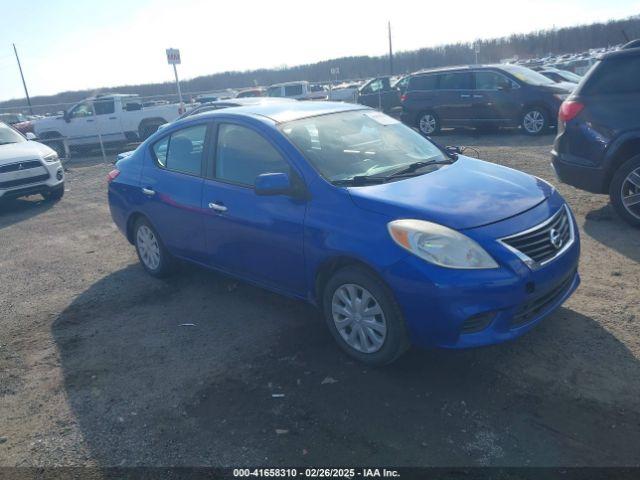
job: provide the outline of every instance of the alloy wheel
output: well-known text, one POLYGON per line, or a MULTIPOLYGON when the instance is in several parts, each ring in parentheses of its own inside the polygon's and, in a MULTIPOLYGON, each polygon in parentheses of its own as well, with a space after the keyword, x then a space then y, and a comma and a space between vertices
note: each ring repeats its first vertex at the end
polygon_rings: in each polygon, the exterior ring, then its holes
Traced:
POLYGON ((385 341, 387 333, 387 326, 384 313, 378 301, 367 289, 355 284, 344 284, 336 289, 332 298, 332 317, 336 328, 345 343, 355 350, 362 353, 375 353, 381 349, 385 341))
POLYGON ((640 219, 640 168, 637 168, 629 173, 622 183, 621 192, 622 204, 629 213, 636 218, 640 219))
POLYGON ((436 129, 437 125, 437 121, 435 117, 431 114, 424 114, 420 119, 419 124, 419 128, 423 133, 428 135, 433 133, 436 129))
POLYGON ((141 260, 148 269, 153 270, 157 270, 160 264, 160 246, 153 231, 147 225, 142 225, 137 229, 136 242, 141 260))
POLYGON ((541 111, 536 110, 532 110, 525 114, 523 121, 523 126, 528 133, 535 134, 539 133, 543 129, 545 122, 544 116, 541 111))

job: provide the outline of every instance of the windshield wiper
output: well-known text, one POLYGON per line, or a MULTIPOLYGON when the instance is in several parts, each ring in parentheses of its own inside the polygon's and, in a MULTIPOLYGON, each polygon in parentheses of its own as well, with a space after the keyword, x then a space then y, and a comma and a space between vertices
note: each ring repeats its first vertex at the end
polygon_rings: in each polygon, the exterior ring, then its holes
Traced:
POLYGON ((18 142, 8 141, 0 141, 0 145, 14 144, 18 142))
POLYGON ((351 180, 351 185, 362 185, 374 183, 385 183, 393 179, 413 176, 416 171, 424 167, 432 165, 449 164, 453 163, 456 159, 439 159, 441 160, 420 161, 412 163, 386 176, 372 175, 370 176, 366 175, 354 176, 351 180))

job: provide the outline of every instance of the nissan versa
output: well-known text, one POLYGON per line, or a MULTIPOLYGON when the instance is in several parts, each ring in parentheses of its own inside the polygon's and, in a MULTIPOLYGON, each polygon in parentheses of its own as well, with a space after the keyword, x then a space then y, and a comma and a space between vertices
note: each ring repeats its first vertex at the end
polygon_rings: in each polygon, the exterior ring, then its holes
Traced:
POLYGON ((331 332, 344 351, 361 361, 376 365, 391 363, 411 345, 463 348, 493 344, 519 337, 562 304, 578 286, 579 237, 574 217, 560 194, 549 183, 518 171, 460 155, 439 147, 409 127, 375 110, 350 104, 303 102, 239 107, 196 115, 169 125, 146 140, 131 156, 119 161, 109 176, 109 204, 114 221, 134 246, 146 272, 159 277, 169 273, 177 258, 189 260, 293 297, 307 300, 321 308, 331 332))

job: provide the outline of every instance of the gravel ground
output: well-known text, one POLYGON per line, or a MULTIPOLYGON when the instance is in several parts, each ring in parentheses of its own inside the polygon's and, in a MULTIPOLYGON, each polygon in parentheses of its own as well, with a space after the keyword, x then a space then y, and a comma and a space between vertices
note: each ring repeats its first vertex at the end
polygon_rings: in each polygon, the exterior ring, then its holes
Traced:
MULTIPOLYGON (((638 299, 640 234, 617 219, 606 198, 557 185, 576 213, 582 238, 581 287, 565 305, 526 336, 513 343, 469 351, 413 350, 392 366, 371 370, 351 361, 339 351, 313 308, 202 269, 185 266, 176 277, 161 282, 146 275, 138 264, 134 251, 113 225, 107 208, 105 177, 111 166, 91 158, 70 161, 65 198, 54 205, 34 197, 0 206, 0 466, 118 465, 370 465, 507 466, 638 465, 640 461, 640 305, 638 299)), ((549 166, 550 136, 531 139, 516 133, 473 135, 453 131, 438 137, 443 144, 475 146, 482 158, 529 172, 557 184, 549 166)))

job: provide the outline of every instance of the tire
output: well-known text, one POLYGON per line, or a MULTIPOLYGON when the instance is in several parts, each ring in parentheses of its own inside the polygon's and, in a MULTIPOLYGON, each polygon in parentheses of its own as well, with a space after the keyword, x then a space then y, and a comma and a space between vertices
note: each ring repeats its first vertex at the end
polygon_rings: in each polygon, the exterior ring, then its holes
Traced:
POLYGON ((146 124, 141 126, 140 127, 139 132, 140 140, 143 141, 145 140, 156 132, 159 128, 161 124, 146 124))
POLYGON ((156 231, 146 218, 142 217, 135 222, 133 233, 134 243, 139 260, 145 270, 151 275, 157 278, 163 278, 172 273, 174 266, 174 260, 164 246, 159 236, 156 231))
POLYGON ((349 355, 362 363, 374 366, 386 365, 394 361, 410 347, 403 317, 400 309, 389 289, 377 276, 360 267, 351 266, 339 270, 328 280, 323 292, 323 313, 329 329, 339 346, 349 355), (362 308, 367 308, 374 314, 370 316, 362 316, 362 308), (354 300, 354 310, 350 309, 348 299, 354 300), (349 323, 349 317, 343 313, 353 314, 349 323), (363 307, 361 302, 366 299, 367 304, 363 307), (338 327, 341 323, 345 327, 338 327))
POLYGON ((51 201, 53 202, 58 201, 63 198, 64 194, 64 184, 54 188, 48 192, 43 194, 43 198, 47 201, 51 201))
POLYGON ((59 158, 61 159, 66 157, 66 153, 63 142, 61 141, 54 141, 48 142, 44 139, 44 143, 48 146, 55 151, 59 158))
POLYGON ((520 125, 524 133, 531 136, 541 135, 549 131, 549 116, 544 108, 533 106, 524 110, 521 116, 520 125))
POLYGON ((622 164, 615 173, 611 182, 609 190, 610 199, 618 215, 629 224, 636 227, 640 227, 640 154, 633 157, 622 164), (638 199, 638 203, 631 203, 638 199), (637 195, 639 197, 631 197, 637 195))
POLYGON ((439 134, 441 127, 440 121, 438 117, 434 112, 429 111, 425 111, 420 113, 417 117, 416 125, 422 134, 427 136, 439 134))

